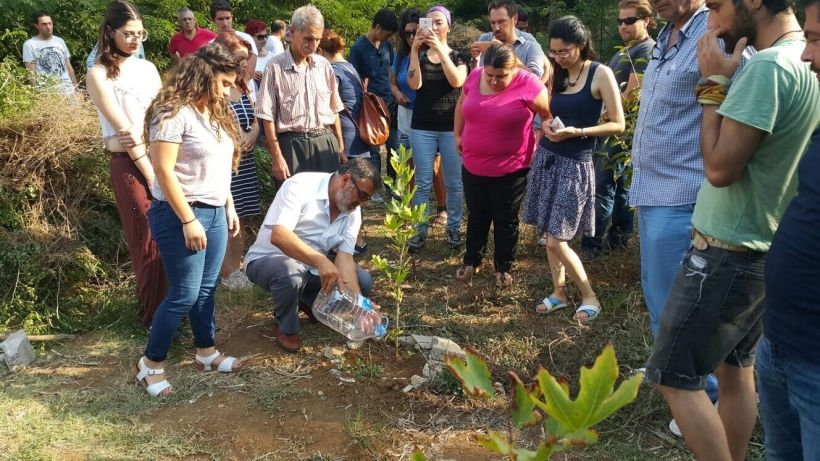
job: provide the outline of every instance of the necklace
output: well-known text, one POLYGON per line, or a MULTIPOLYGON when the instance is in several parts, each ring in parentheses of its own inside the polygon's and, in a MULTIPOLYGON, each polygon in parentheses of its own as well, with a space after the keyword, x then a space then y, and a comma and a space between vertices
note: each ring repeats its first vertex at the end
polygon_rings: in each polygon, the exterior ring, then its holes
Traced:
POLYGON ((798 29, 796 30, 791 30, 784 33, 777 37, 772 43, 769 47, 773 46, 779 41, 788 35, 794 33, 798 32, 802 32, 802 29, 798 29))
POLYGON ((574 87, 580 79, 580 78, 583 73, 584 69, 586 65, 586 60, 582 65, 581 69, 575 81, 571 81, 570 78, 569 72, 568 70, 568 75, 566 79, 567 86, 570 87, 574 87))

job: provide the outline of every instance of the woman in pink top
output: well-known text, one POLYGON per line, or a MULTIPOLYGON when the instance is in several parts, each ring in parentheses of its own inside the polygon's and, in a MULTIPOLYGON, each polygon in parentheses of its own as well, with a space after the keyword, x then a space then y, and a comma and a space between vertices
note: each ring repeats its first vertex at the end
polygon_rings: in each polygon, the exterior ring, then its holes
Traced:
POLYGON ((512 283, 511 268, 518 240, 519 210, 525 193, 530 162, 536 145, 536 139, 532 124, 536 112, 543 119, 550 119, 548 91, 539 78, 521 66, 512 48, 499 43, 491 45, 483 54, 483 68, 478 68, 468 76, 456 106, 454 132, 456 145, 462 156, 462 177, 465 199, 468 211, 466 246, 462 267, 456 272, 456 279, 468 283, 480 266, 486 245, 490 224, 493 223, 495 248, 494 259, 496 285, 508 286, 512 283))

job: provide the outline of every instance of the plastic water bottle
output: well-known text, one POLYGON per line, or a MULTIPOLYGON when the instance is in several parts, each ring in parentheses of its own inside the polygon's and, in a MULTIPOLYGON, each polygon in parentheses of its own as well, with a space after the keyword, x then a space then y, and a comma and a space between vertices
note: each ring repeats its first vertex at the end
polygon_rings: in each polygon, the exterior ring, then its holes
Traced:
POLYGON ((337 287, 328 294, 320 291, 312 307, 313 313, 318 320, 329 327, 345 336, 352 341, 362 341, 368 338, 380 338, 387 333, 388 318, 373 310, 371 300, 361 295, 353 295, 339 291, 337 287))

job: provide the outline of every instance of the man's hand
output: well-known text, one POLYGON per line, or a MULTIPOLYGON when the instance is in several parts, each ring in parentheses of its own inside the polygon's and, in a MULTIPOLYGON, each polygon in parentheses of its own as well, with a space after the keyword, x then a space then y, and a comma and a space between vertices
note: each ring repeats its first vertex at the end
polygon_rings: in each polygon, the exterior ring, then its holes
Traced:
POLYGON ((708 31, 698 40, 697 53, 697 57, 701 75, 705 77, 716 75, 722 75, 731 79, 741 62, 743 50, 745 49, 747 42, 747 38, 743 37, 738 41, 732 54, 728 56, 721 46, 718 36, 721 32, 720 29, 715 28, 708 31))
POLYGON ((346 281, 341 278, 342 275, 337 266, 329 259, 325 256, 322 256, 322 261, 316 266, 319 273, 321 284, 321 291, 327 294, 335 287, 339 285, 340 291, 344 289, 342 285, 346 285, 346 281))
POLYGON ((281 154, 279 155, 272 155, 272 173, 273 177, 279 181, 283 182, 291 176, 290 172, 288 167, 284 159, 281 154))

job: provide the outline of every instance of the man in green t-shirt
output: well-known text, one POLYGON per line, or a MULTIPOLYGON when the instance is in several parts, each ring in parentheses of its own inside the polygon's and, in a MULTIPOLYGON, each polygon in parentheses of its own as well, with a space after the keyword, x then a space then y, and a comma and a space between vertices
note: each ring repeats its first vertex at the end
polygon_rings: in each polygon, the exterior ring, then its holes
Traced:
POLYGON ((743 460, 755 422, 757 410, 753 369, 755 348, 761 335, 764 291, 763 270, 766 253, 783 212, 796 191, 795 169, 820 118, 820 91, 808 66, 799 59, 805 44, 790 0, 706 0, 710 10, 709 30, 698 42, 698 61, 702 77, 695 95, 702 106, 701 143, 706 178, 698 194, 693 217, 693 248, 686 255, 664 308, 660 323, 660 330, 647 365, 647 379, 656 384, 666 400, 687 443, 699 460, 743 460), (714 371, 720 386, 718 415, 703 389, 706 375, 714 371), (732 83, 731 80, 747 43, 758 50, 732 83), (720 47, 717 38, 724 38, 727 55, 720 47))

